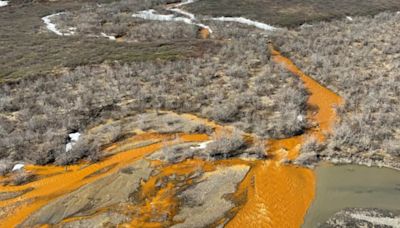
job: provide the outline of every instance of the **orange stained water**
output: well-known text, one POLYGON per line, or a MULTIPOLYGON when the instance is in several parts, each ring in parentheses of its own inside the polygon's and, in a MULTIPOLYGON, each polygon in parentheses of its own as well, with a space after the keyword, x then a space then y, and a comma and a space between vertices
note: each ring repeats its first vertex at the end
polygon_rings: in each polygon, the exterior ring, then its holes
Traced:
POLYGON ((303 219, 314 197, 315 191, 315 176, 312 170, 283 164, 279 162, 283 159, 293 160, 298 156, 301 145, 304 141, 305 137, 312 136, 321 141, 325 140, 325 133, 330 132, 333 124, 336 118, 336 114, 334 108, 342 103, 341 97, 324 87, 297 68, 294 63, 287 58, 283 57, 279 52, 272 50, 273 62, 281 64, 288 70, 299 77, 303 82, 310 93, 308 101, 308 106, 314 106, 318 107, 317 113, 309 113, 309 118, 318 124, 317 128, 311 130, 304 135, 278 140, 272 140, 268 142, 269 152, 272 158, 270 161, 258 161, 255 167, 253 168, 239 187, 237 195, 244 194, 247 196, 247 201, 232 220, 227 225, 227 227, 282 227, 286 228, 295 227, 300 227, 303 222, 303 219))
POLYGON ((315 179, 313 171, 309 169, 283 165, 279 162, 273 161, 259 161, 256 165, 249 173, 245 180, 240 184, 237 195, 243 194, 247 195, 247 201, 232 220, 227 225, 227 227, 300 227, 303 221, 303 218, 314 196, 315 183, 315 179))
MULTIPOLYGON (((39 175, 46 175, 36 181, 20 186, 0 186, 0 193, 5 192, 13 192, 32 188, 32 190, 18 197, 2 201, 0 201, 0 209, 11 208, 10 211, 6 211, 6 216, 0 217, 0 227, 13 227, 25 220, 29 215, 55 198, 72 191, 84 185, 92 182, 117 171, 121 168, 161 148, 163 143, 157 143, 145 147, 129 150, 109 157, 102 161, 94 164, 85 164, 70 166, 63 168, 52 166, 28 166, 27 169, 39 175), (112 167, 105 172, 101 172, 96 175, 92 175, 106 167, 112 167)), ((202 135, 195 134, 191 135, 180 135, 183 142, 196 141, 203 141, 208 139, 208 135, 202 135)), ((167 139, 172 139, 171 135, 159 135, 160 138, 167 139)), ((142 139, 146 139, 146 135, 141 135, 136 137, 142 139)))
POLYGON ((341 105, 343 101, 342 98, 330 90, 320 84, 313 79, 302 72, 292 61, 287 58, 283 56, 277 51, 273 50, 272 52, 273 60, 274 62, 282 64, 285 68, 300 78, 306 86, 307 90, 311 93, 308 101, 308 105, 318 107, 317 113, 310 117, 318 124, 318 128, 313 130, 312 135, 319 139, 322 140, 324 139, 324 133, 330 132, 333 124, 336 119, 336 113, 334 107, 341 105))
POLYGON ((123 227, 166 227, 174 224, 173 218, 179 210, 179 202, 176 197, 178 193, 193 184, 196 172, 208 172, 217 170, 220 167, 228 167, 236 165, 247 165, 251 166, 250 162, 245 161, 238 159, 215 161, 207 161, 200 159, 190 159, 177 164, 165 165, 155 164, 159 170, 159 173, 149 178, 146 182, 142 184, 138 197, 144 199, 142 204, 128 205, 125 211, 131 214, 134 214, 133 218, 129 224, 122 224, 123 227), (156 186, 160 181, 165 180, 172 175, 175 176, 174 181, 167 181, 165 186, 156 186), (150 222, 155 220, 159 217, 168 219, 160 219, 164 222, 150 222), (176 178, 176 176, 182 177, 184 178, 176 178))
MULTIPOLYGON (((138 197, 142 200, 137 204, 124 204, 120 210, 131 216, 132 220, 120 227, 156 227, 172 225, 174 216, 179 208, 179 203, 176 197, 177 191, 193 183, 192 175, 198 171, 204 172, 213 171, 219 166, 230 166, 238 164, 244 164, 253 166, 240 185, 234 196, 238 199, 245 195, 246 202, 241 206, 233 210, 238 212, 228 223, 226 227, 298 227, 302 224, 304 216, 314 196, 315 184, 315 178, 312 170, 282 164, 280 160, 287 159, 292 160, 297 157, 302 143, 307 136, 313 136, 320 140, 324 140, 324 133, 329 132, 335 118, 335 112, 332 107, 341 104, 341 98, 306 75, 289 60, 276 51, 273 51, 273 60, 281 64, 301 79, 311 94, 307 104, 318 107, 318 112, 309 114, 309 118, 318 124, 317 128, 311 130, 304 135, 278 140, 267 141, 271 161, 245 161, 237 159, 209 162, 201 160, 189 160, 173 165, 166 165, 161 162, 152 162, 158 172, 141 184, 138 197), (159 183, 173 175, 182 176, 181 181, 165 181, 161 188, 159 183), (168 218, 162 222, 154 222, 157 217, 168 218)), ((12 227, 22 222, 32 213, 52 200, 85 185, 117 171, 121 168, 161 148, 166 143, 155 143, 150 145, 115 154, 95 164, 84 163, 67 167, 47 166, 29 166, 25 168, 39 176, 38 180, 22 186, 0 186, 0 193, 33 189, 18 197, 0 202, 0 208, 10 208, 7 215, 0 217, 0 227, 12 227)), ((146 133, 138 135, 126 140, 122 143, 115 143, 104 150, 111 153, 125 143, 145 141, 151 139, 170 140, 169 143, 178 143, 173 136, 154 133, 146 133)), ((199 121, 214 128, 216 135, 231 131, 230 128, 222 127, 210 121, 204 120, 192 115, 181 115, 191 120, 199 121)), ((179 134, 180 142, 201 141, 209 140, 207 135, 191 135, 179 134)), ((77 217, 69 220, 81 219, 77 217)), ((62 222, 69 222, 68 218, 62 222)), ((251 136, 245 136, 251 140, 251 136)))

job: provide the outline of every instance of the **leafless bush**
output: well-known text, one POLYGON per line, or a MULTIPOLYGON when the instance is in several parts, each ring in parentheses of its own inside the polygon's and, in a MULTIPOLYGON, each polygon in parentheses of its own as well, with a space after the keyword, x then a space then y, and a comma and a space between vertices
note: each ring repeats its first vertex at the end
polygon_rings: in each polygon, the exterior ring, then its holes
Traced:
POLYGON ((11 160, 5 159, 1 159, 0 162, 0 176, 4 176, 5 175, 11 171, 13 167, 13 162, 11 160))
POLYGON ((211 134, 213 131, 214 130, 210 127, 204 124, 194 124, 194 125, 190 127, 192 128, 188 130, 189 133, 193 133, 206 134, 211 134))
POLYGON ((249 158, 253 158, 258 159, 265 158, 268 156, 267 151, 268 150, 265 143, 265 140, 257 139, 255 139, 255 140, 249 148, 245 150, 244 156, 243 154, 242 157, 249 158))
POLYGON ((19 171, 17 171, 13 176, 11 182, 12 185, 21 185, 25 184, 34 180, 35 176, 35 175, 29 172, 28 172, 21 170, 19 171))
POLYGON ((214 135, 213 138, 213 142, 209 143, 205 149, 206 153, 215 158, 227 158, 236 156, 239 154, 241 154, 246 147, 246 144, 242 135, 240 132, 235 131, 231 133, 225 133, 222 135, 214 135))
MULTIPOLYGON (((207 53, 197 58, 189 58, 170 61, 156 61, 134 62, 123 65, 117 63, 79 67, 59 75, 55 81, 53 76, 39 76, 21 80, 17 83, 0 85, 0 157, 42 164, 55 162, 59 164, 73 163, 83 158, 98 160, 102 146, 117 140, 123 132, 123 125, 110 126, 97 132, 88 133, 69 151, 65 152, 65 145, 68 141, 68 132, 84 132, 89 126, 93 127, 109 119, 122 119, 128 116, 134 116, 146 110, 168 110, 180 113, 193 113, 220 123, 232 125, 246 132, 252 132, 267 137, 284 137, 297 134, 307 126, 296 118, 300 115, 304 115, 307 95, 299 80, 278 67, 271 64, 266 56, 265 47, 267 40, 263 34, 256 33, 250 36, 245 35, 247 30, 237 29, 237 38, 221 45, 221 48, 212 53, 207 53)), ((210 133, 210 129, 199 126, 187 126, 183 129, 178 123, 164 129, 169 131, 176 125, 175 131, 210 133)), ((143 130, 149 130, 148 122, 142 122, 143 130)), ((116 17, 112 20, 125 23, 125 19, 116 17)), ((92 11, 89 6, 88 15, 92 11)), ((160 26, 155 23, 154 28, 160 26)))
POLYGON ((56 22, 57 26, 64 30, 74 26, 80 34, 85 34, 97 36, 103 33, 114 36, 119 37, 123 36, 125 40, 136 41, 144 41, 167 40, 191 38, 196 38, 198 26, 186 24, 182 22, 166 22, 148 21, 132 17, 132 14, 145 9, 149 9, 172 1, 164 0, 148 1, 134 0, 123 0, 102 5, 94 4, 86 4, 79 10, 65 13, 53 18, 56 22))
POLYGON ((313 77, 342 96, 346 102, 338 111, 340 117, 324 153, 327 157, 332 156, 342 158, 349 158, 353 160, 368 159, 376 160, 383 151, 389 157, 398 157, 397 141, 400 127, 399 122, 400 102, 396 99, 400 94, 398 88, 400 62, 396 55, 398 47, 397 43, 400 27, 397 22, 400 17, 397 13, 382 13, 372 17, 357 17, 351 22, 344 20, 317 23, 310 27, 303 27, 295 31, 284 31, 279 35, 285 35, 286 39, 280 39, 282 51, 288 54, 304 70, 313 77))

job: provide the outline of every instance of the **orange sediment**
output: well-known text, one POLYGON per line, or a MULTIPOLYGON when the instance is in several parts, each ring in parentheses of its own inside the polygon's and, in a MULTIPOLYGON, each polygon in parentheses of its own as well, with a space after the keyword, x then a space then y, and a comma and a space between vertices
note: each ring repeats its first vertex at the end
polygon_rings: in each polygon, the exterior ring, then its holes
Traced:
POLYGON ((274 62, 281 64, 288 70, 299 77, 303 82, 308 90, 311 94, 308 100, 308 106, 314 106, 318 108, 317 113, 309 113, 309 118, 317 124, 317 127, 310 130, 304 135, 278 140, 272 140, 268 142, 271 157, 272 161, 259 161, 241 184, 238 189, 237 195, 244 194, 247 196, 247 201, 232 220, 227 225, 227 227, 295 227, 300 227, 303 222, 303 219, 314 197, 315 191, 315 176, 312 170, 305 168, 281 164, 282 159, 294 160, 298 155, 301 145, 306 137, 312 136, 321 141, 325 140, 325 133, 329 133, 336 118, 336 114, 334 108, 342 103, 341 97, 321 85, 313 79, 305 74, 290 60, 282 56, 279 52, 272 49, 272 58, 274 62))
POLYGON ((318 107, 318 110, 316 114, 311 116, 311 119, 317 123, 318 127, 315 129, 313 129, 312 135, 318 139, 323 140, 324 138, 324 133, 329 133, 336 118, 336 113, 334 109, 335 106, 339 106, 343 102, 342 98, 332 91, 323 86, 316 81, 312 78, 303 73, 292 61, 287 58, 283 56, 278 51, 272 50, 273 61, 282 64, 285 68, 300 78, 306 86, 307 90, 311 93, 308 101, 308 105, 318 107))
POLYGON ((228 223, 226 227, 269 227, 273 228, 278 227, 300 227, 303 221, 303 218, 314 196, 315 180, 313 171, 309 169, 283 165, 275 161, 259 161, 239 187, 237 195, 243 194, 247 194, 247 201, 232 220, 228 223))
MULTIPOLYGON (((164 163, 160 161, 151 161, 155 171, 149 179, 142 182, 138 193, 139 202, 119 205, 118 211, 124 213, 132 218, 130 222, 119 226, 124 227, 153 227, 168 226, 174 223, 173 218, 179 209, 179 203, 176 197, 180 190, 193 184, 193 176, 198 172, 208 172, 216 170, 220 166, 231 166, 239 164, 244 164, 252 167, 246 177, 239 186, 233 197, 238 199, 245 195, 246 203, 232 210, 238 213, 227 223, 227 227, 300 227, 304 216, 314 197, 315 191, 315 177, 312 170, 284 164, 280 161, 285 159, 292 160, 298 156, 300 148, 306 137, 312 136, 321 141, 325 139, 325 133, 330 131, 336 117, 333 107, 341 104, 342 100, 339 96, 327 89, 305 74, 288 59, 284 57, 277 51, 273 50, 273 61, 282 65, 301 79, 311 94, 308 101, 308 105, 318 107, 318 111, 307 116, 318 126, 301 135, 285 139, 271 140, 267 142, 271 159, 267 161, 245 161, 238 159, 233 159, 210 162, 202 160, 193 159, 170 165, 164 163), (171 175, 180 177, 170 179, 171 175), (157 217, 166 218, 157 220, 157 217)), ((122 168, 169 144, 184 142, 197 142, 209 140, 209 136, 201 134, 187 134, 169 135, 154 133, 143 133, 107 147, 104 151, 111 156, 95 164, 83 163, 66 167, 50 166, 26 166, 26 170, 39 176, 36 181, 20 186, 0 186, 0 193, 30 190, 18 197, 0 201, 0 208, 7 211, 0 213, 0 227, 12 227, 21 223, 30 215, 56 198, 69 193, 83 186, 116 172, 122 168), (138 148, 134 149, 135 145, 145 145, 138 148), (152 144, 142 143, 150 140, 152 144)), ((192 115, 186 114, 182 117, 205 124, 213 128, 217 136, 233 130, 233 128, 219 126, 212 121, 204 120, 192 115)), ((74 217, 64 219, 62 223, 81 219, 85 217, 74 217)), ((245 135, 249 141, 253 140, 250 135, 245 135)))
MULTIPOLYGON (((0 227, 12 227, 21 223, 31 214, 54 199, 58 197, 73 191, 84 185, 92 182, 117 171, 121 168, 159 149, 163 146, 161 142, 147 146, 130 150, 111 156, 100 162, 93 164, 85 164, 69 166, 64 168, 53 166, 28 166, 26 169, 36 174, 48 176, 33 182, 20 186, 0 186, 0 193, 7 192, 13 192, 32 188, 32 190, 16 198, 5 200, 0 202, 0 208, 10 208, 0 219, 0 227), (91 175, 107 167, 112 167, 105 172, 101 172, 96 175, 91 175)), ((182 135, 181 140, 185 142, 194 141, 203 141, 208 139, 207 135, 195 135, 182 135)), ((157 135, 163 139, 173 139, 168 135, 157 135)), ((139 139, 146 139, 146 135, 135 136, 139 139)))

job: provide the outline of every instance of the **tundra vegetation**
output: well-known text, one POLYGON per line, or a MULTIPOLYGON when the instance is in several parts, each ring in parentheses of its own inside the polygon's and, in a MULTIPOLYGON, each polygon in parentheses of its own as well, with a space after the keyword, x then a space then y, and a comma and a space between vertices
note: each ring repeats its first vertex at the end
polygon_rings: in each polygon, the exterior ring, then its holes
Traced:
MULTIPOLYGON (((103 39, 111 45, 132 45, 137 47, 144 44, 143 40, 153 37, 155 43, 165 39, 172 43, 179 43, 182 38, 192 43, 201 43, 204 53, 195 53, 184 58, 144 58, 129 62, 117 61, 86 65, 66 69, 56 74, 40 74, 1 84, 0 95, 0 159, 18 160, 41 164, 70 164, 84 158, 95 161, 101 158, 103 146, 113 142, 124 136, 129 131, 121 121, 94 131, 87 130, 98 124, 110 119, 115 121, 144 113, 149 110, 162 111, 172 111, 178 113, 192 113, 225 125, 231 125, 245 132, 254 133, 264 138, 281 138, 301 134, 309 124, 303 118, 306 114, 306 102, 308 95, 302 83, 279 66, 270 62, 266 44, 268 40, 263 32, 257 31, 248 37, 249 28, 239 27, 232 31, 232 24, 212 23, 220 32, 210 41, 199 40, 194 32, 197 26, 175 22, 170 22, 163 25, 162 33, 173 34, 182 27, 187 31, 192 31, 181 37, 165 36, 157 37, 152 29, 134 30, 138 27, 147 28, 147 21, 129 17, 129 23, 133 23, 131 32, 142 37, 123 44, 103 39), (68 133, 81 132, 82 136, 68 152, 65 146, 68 141, 68 133)), ((60 23, 69 17, 73 23, 64 26, 78 26, 77 32, 87 32, 86 37, 105 30, 96 31, 98 25, 104 22, 99 16, 104 14, 106 18, 117 10, 117 15, 126 11, 141 10, 155 5, 130 4, 135 1, 121 1, 107 6, 98 6, 94 10, 87 5, 80 9, 59 16, 60 23), (122 3, 135 8, 124 8, 122 3), (87 21, 88 25, 83 24, 80 20, 87 21), (81 11, 88 10, 88 16, 81 11)), ((240 148, 235 140, 229 139, 216 140, 208 150, 211 157, 232 157, 234 149, 243 149, 248 156, 260 157, 261 145, 240 148)), ((187 131, 210 132, 205 126, 197 126, 187 131)), ((138 128, 147 129, 146 123, 140 123, 138 128)), ((165 3, 165 1, 154 1, 150 4, 165 3)), ((114 28, 119 21, 110 22, 114 28)), ((124 23, 122 27, 132 27, 124 23)), ((160 23, 150 22, 155 25, 160 23)))
MULTIPOLYGON (((165 110, 180 113, 191 113, 266 138, 283 138, 301 134, 310 124, 305 121, 307 93, 299 79, 268 60, 270 55, 266 49, 266 42, 271 39, 286 55, 291 56, 302 69, 344 97, 348 102, 338 110, 340 120, 326 144, 320 146, 315 140, 305 144, 303 152, 313 151, 301 159, 305 161, 334 158, 371 161, 385 161, 399 158, 397 109, 398 103, 395 98, 398 94, 395 85, 397 70, 395 37, 399 15, 384 13, 374 17, 357 17, 353 21, 345 20, 318 23, 310 27, 302 27, 290 30, 282 29, 269 33, 242 25, 228 22, 206 21, 214 31, 210 40, 198 39, 196 26, 179 22, 166 22, 148 21, 131 16, 138 11, 153 8, 163 14, 172 14, 160 5, 176 2, 165 0, 144 1, 134 0, 122 0, 117 2, 94 4, 54 3, 52 10, 32 1, 14 1, 19 13, 26 13, 27 17, 16 17, 7 11, 0 15, 2 23, 10 23, 0 27, 7 34, 15 27, 31 31, 21 39, 14 40, 6 34, 6 44, 0 47, 8 55, 1 59, 3 66, 0 77, 8 79, 23 76, 17 80, 2 83, 0 91, 0 145, 1 173, 9 171, 9 162, 20 160, 41 164, 69 164, 84 158, 95 161, 102 157, 102 147, 124 136, 129 130, 122 124, 114 124, 94 133, 86 130, 109 119, 118 120, 138 115, 149 110, 165 110), (58 12, 60 8, 68 10, 53 19, 60 29, 75 27, 78 35, 61 38, 44 30, 39 17, 58 12), (83 137, 67 152, 65 146, 68 141, 68 133, 82 131, 83 137), (28 42, 32 46, 38 62, 24 61, 28 42), (120 38, 125 42, 114 42, 101 37, 102 33, 120 38), (47 46, 55 49, 49 54, 48 50, 47 46), (25 25, 28 19, 35 21, 25 25), (19 50, 11 51, 14 46, 19 50)), ((227 158, 233 154, 220 147, 229 141, 218 140, 205 151, 227 158)), ((196 126, 195 131, 211 133, 205 126, 196 126)), ((252 147, 250 151, 258 155, 261 148, 252 147)), ((146 131, 146 124, 137 124, 146 131)))
POLYGON ((383 11, 395 11, 400 10, 400 2, 391 0, 337 0, 333 1, 317 0, 310 1, 298 0, 282 0, 278 1, 272 0, 201 0, 185 6, 184 8, 198 15, 212 16, 217 17, 222 16, 239 17, 243 17, 263 22, 269 24, 281 26, 294 27, 301 25, 305 23, 310 23, 323 20, 331 20, 337 18, 342 18, 346 16, 352 16, 373 15, 383 11))
MULTIPOLYGON (((79 35, 78 31, 76 36, 65 36, 61 37, 47 30, 41 18, 59 12, 74 12, 88 5, 105 4, 111 1, 105 0, 91 1, 87 0, 55 1, 13 0, 8 6, 0 8, 0 82, 9 81, 17 81, 21 78, 54 75, 66 69, 72 69, 80 66, 117 61, 123 63, 127 63, 139 61, 184 59, 198 56, 205 52, 209 52, 216 48, 215 42, 209 40, 189 39, 172 40, 162 39, 152 42, 119 43, 111 42, 97 33, 91 36, 79 35)), ((133 5, 148 1, 135 1, 133 5)), ((51 17, 52 21, 57 21, 59 17, 51 17)), ((142 36, 149 36, 147 33, 142 36)))
POLYGON ((400 75, 399 65, 400 67, 398 38, 400 14, 395 13, 382 13, 372 17, 356 17, 351 21, 345 19, 328 22, 315 23, 312 27, 301 27, 295 30, 283 32, 287 39, 281 39, 279 34, 275 39, 282 51, 288 55, 304 70, 310 75, 343 97, 346 103, 337 109, 339 120, 325 145, 317 146, 312 142, 305 145, 303 152, 317 152, 318 157, 329 160, 391 166, 399 167, 400 149, 399 140, 400 134, 400 119, 399 115, 400 107, 398 83, 400 75))

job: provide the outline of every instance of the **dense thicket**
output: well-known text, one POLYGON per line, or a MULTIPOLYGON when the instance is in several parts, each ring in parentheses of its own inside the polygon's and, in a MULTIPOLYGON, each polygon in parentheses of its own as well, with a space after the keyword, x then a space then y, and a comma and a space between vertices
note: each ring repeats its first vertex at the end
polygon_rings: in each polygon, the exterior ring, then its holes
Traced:
POLYGON ((133 14, 142 10, 154 8, 160 10, 160 13, 168 15, 175 14, 162 8, 163 5, 177 1, 169 0, 154 0, 150 1, 136 0, 121 0, 121 1, 104 4, 85 4, 80 10, 67 12, 53 18, 58 27, 65 30, 71 27, 76 28, 77 33, 81 35, 98 36, 102 33, 118 37, 122 37, 127 41, 131 41, 135 42, 142 41, 148 42, 152 41, 161 40, 192 38, 197 36, 198 27, 180 22, 156 21, 147 20, 132 17, 133 14))
POLYGON ((286 39, 275 38, 282 50, 292 57, 301 68, 316 79, 342 96, 346 101, 344 106, 338 109, 340 117, 327 146, 320 154, 327 157, 349 158, 353 161, 386 161, 400 158, 400 146, 399 142, 400 136, 400 103, 399 96, 400 64, 398 39, 400 15, 395 13, 382 13, 374 17, 358 17, 353 20, 341 20, 328 23, 322 22, 309 27, 302 27, 295 31, 284 31, 286 39))
POLYGON ((13 84, 2 84, 0 91, 0 158, 8 158, 12 160, 24 160, 40 164, 44 164, 55 161, 62 164, 75 161, 82 157, 97 159, 102 145, 118 138, 118 128, 104 131, 111 137, 88 137, 81 139, 70 153, 73 158, 66 157, 65 148, 69 133, 77 131, 83 132, 89 124, 102 119, 117 118, 142 112, 147 109, 170 110, 177 112, 194 113, 220 123, 234 125, 247 132, 253 132, 266 137, 285 137, 301 133, 307 124, 297 116, 305 114, 307 94, 300 81, 269 61, 265 46, 267 39, 258 33, 248 37, 243 32, 233 40, 222 42, 222 48, 214 55, 205 55, 201 58, 183 60, 143 62, 122 65, 117 63, 110 65, 82 66, 56 77, 50 76, 25 79, 13 84))

